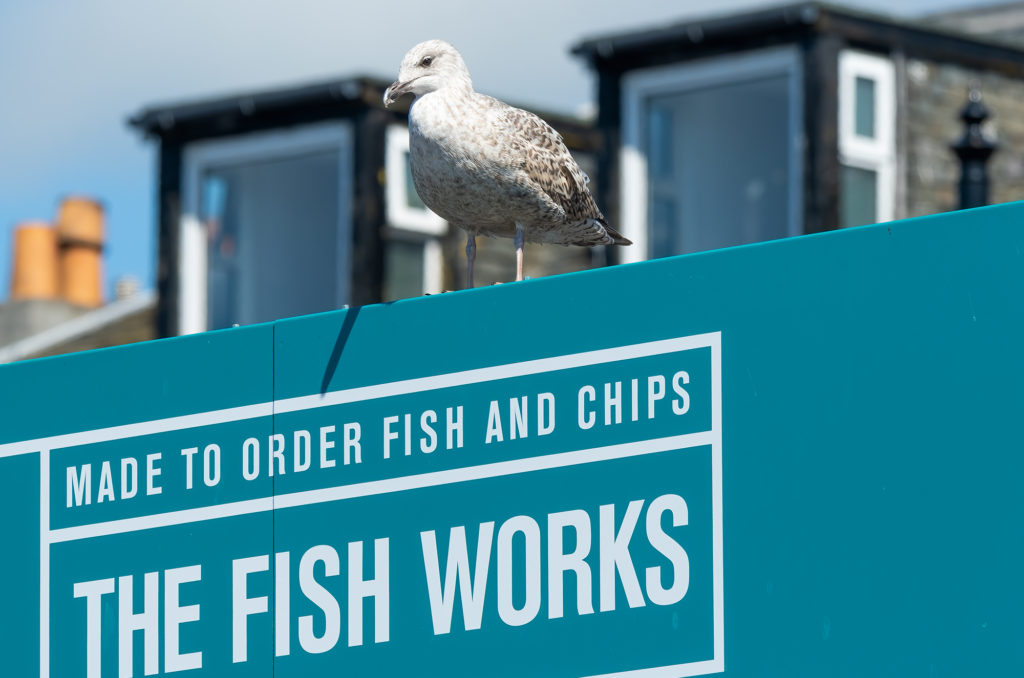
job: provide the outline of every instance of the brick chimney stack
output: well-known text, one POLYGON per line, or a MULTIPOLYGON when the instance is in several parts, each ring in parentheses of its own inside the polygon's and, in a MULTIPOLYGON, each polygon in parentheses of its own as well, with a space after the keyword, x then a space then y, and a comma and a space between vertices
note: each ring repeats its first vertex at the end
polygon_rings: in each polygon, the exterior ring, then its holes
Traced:
POLYGON ((81 309, 95 308, 103 305, 102 253, 104 241, 104 212, 101 204, 89 198, 74 196, 60 201, 55 227, 40 221, 23 222, 15 228, 10 299, 14 301, 43 300, 53 302, 62 302, 81 309))

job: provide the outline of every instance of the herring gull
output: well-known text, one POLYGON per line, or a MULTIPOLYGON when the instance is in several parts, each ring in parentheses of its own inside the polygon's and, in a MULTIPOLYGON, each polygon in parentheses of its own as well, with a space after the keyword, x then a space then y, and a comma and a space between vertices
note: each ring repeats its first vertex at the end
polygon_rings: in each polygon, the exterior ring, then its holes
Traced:
POLYGON ((386 107, 408 92, 415 96, 409 115, 411 173, 417 193, 431 210, 467 232, 467 287, 472 288, 477 235, 515 238, 517 281, 523 278, 523 241, 569 245, 628 245, 632 243, 609 226, 587 188, 588 179, 572 157, 558 133, 538 116, 474 91, 469 72, 459 52, 445 41, 431 40, 416 45, 404 56, 397 80, 383 94, 386 107))

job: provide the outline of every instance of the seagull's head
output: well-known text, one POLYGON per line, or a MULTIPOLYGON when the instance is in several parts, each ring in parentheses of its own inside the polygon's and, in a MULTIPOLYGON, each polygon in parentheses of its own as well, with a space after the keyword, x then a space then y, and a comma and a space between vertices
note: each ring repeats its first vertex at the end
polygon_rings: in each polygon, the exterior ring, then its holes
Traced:
POLYGON ((439 40, 429 40, 416 45, 405 56, 402 62, 397 80, 384 92, 384 103, 387 107, 407 92, 417 96, 448 87, 456 87, 472 91, 472 84, 468 70, 459 52, 449 43, 439 40))

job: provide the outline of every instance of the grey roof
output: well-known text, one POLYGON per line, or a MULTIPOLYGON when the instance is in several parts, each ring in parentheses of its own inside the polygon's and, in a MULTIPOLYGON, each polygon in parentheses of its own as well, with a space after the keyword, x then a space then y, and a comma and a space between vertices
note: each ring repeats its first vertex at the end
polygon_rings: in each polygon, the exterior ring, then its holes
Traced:
POLYGON ((0 364, 16 361, 42 354, 56 347, 120 321, 130 315, 155 307, 157 301, 155 292, 146 289, 124 299, 117 300, 99 308, 88 310, 78 310, 78 314, 4 346, 0 346, 0 364))
POLYGON ((1017 44, 1024 43, 1024 2, 1009 2, 937 13, 923 17, 926 23, 933 26, 1017 44))

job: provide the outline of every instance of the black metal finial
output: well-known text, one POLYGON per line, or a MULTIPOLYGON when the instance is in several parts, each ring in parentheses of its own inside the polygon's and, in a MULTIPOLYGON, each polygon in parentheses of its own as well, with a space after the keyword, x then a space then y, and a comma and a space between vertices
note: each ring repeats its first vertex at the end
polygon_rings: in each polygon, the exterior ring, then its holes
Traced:
POLYGON ((987 161, 997 148, 997 144, 986 136, 982 129, 982 122, 989 117, 990 113, 982 100, 981 93, 976 83, 972 83, 968 95, 968 101, 962 110, 960 116, 965 125, 964 135, 951 147, 961 161, 961 176, 959 184, 960 202, 959 209, 983 206, 989 203, 989 180, 987 168, 987 161))

